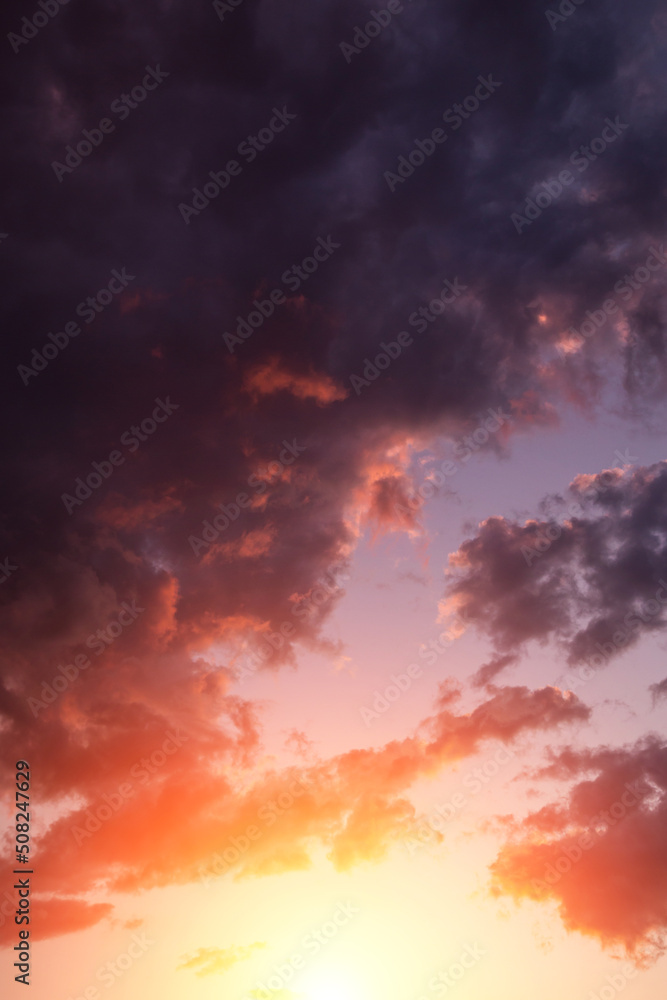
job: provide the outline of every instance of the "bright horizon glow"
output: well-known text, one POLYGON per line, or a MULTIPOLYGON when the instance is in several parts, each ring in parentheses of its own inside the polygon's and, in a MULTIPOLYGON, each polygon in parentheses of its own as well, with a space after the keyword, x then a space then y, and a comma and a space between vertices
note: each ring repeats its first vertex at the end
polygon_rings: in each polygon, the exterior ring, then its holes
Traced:
POLYGON ((304 1000, 370 1000, 368 993, 363 990, 359 978, 351 971, 343 969, 335 971, 329 970, 324 971, 318 970, 306 971, 299 982, 299 992, 303 994, 304 1000))

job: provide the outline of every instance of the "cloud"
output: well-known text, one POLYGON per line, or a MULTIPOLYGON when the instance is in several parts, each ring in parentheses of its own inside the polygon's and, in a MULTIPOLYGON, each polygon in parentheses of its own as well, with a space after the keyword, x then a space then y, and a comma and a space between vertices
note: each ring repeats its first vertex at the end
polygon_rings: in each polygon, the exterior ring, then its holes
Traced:
MULTIPOLYGON (((262 775, 251 784, 231 780, 230 767, 234 761, 244 769, 256 748, 251 714, 246 703, 217 693, 218 707, 224 707, 231 732, 223 738, 217 726, 172 730, 170 752, 155 755, 166 737, 158 719, 136 712, 121 731, 111 693, 124 690, 117 680, 108 688, 111 704, 99 705, 95 718, 107 729, 106 741, 96 739, 104 769, 74 745, 57 753, 62 791, 76 792, 86 800, 54 821, 36 845, 40 855, 40 885, 48 892, 67 884, 70 893, 82 894, 102 886, 113 892, 132 892, 158 886, 185 884, 230 871, 240 878, 309 868, 314 847, 321 843, 338 871, 382 859, 392 845, 413 834, 420 822, 407 796, 418 779, 435 776, 446 767, 476 753, 487 740, 510 743, 523 734, 554 731, 562 725, 585 722, 591 713, 574 695, 549 687, 534 692, 522 687, 500 689, 468 713, 452 711, 452 698, 444 695, 416 734, 375 749, 352 750, 326 760, 262 775), (224 777, 217 764, 227 761, 224 777), (88 768, 95 768, 94 782, 88 768)), ((46 800, 57 800, 54 780, 45 775, 39 783, 46 800)))
MULTIPOLYGON (((40 840, 40 880, 46 891, 86 893, 100 885, 128 891, 198 879, 200 867, 258 820, 258 810, 287 791, 301 771, 263 775, 240 793, 227 776, 253 767, 264 754, 261 708, 233 687, 244 655, 267 651, 258 670, 295 664, 297 647, 339 652, 324 630, 344 588, 315 601, 329 567, 347 565, 365 529, 422 534, 418 514, 396 511, 414 488, 409 450, 473 432, 490 406, 511 412, 513 434, 553 425, 560 404, 599 407, 607 373, 619 374, 628 404, 657 410, 665 390, 664 277, 656 273, 580 351, 560 354, 564 330, 583 321, 662 236, 665 146, 660 88, 665 62, 645 27, 659 10, 654 0, 612 5, 603 26, 586 7, 578 11, 577 46, 549 28, 533 3, 412 5, 390 31, 347 64, 338 43, 353 34, 359 11, 354 2, 242 5, 223 27, 211 7, 172 0, 165 18, 120 0, 112 12, 72 5, 48 26, 52 42, 3 72, 2 102, 14 130, 0 170, 8 208, 2 222, 12 241, 2 279, 7 333, 0 346, 10 379, 0 401, 6 428, 0 551, 19 567, 0 588, 0 757, 6 789, 16 745, 33 765, 35 795, 58 816, 40 840), (521 236, 509 219, 536 186, 568 165, 571 150, 591 141, 608 113, 631 117, 632 129, 521 236), (502 83, 492 99, 449 132, 447 142, 392 194, 383 176, 490 72, 502 83), (235 155, 243 165, 232 186, 185 225, 178 207, 235 155), (223 339, 272 287, 291 294, 232 354, 223 339), (149 58, 168 74, 163 85, 127 116, 110 111, 118 96, 134 88, 149 58), (357 397, 349 379, 404 330, 414 341, 357 397), (53 169, 108 112, 115 130, 59 180, 53 169), (120 267, 134 275, 128 289, 86 322, 84 308, 120 267), (276 107, 297 117, 252 158, 238 147, 272 120, 276 107), (97 813, 130 781, 136 793, 78 845, 72 828, 96 825, 97 813), (418 313, 457 277, 468 291, 431 322, 418 313), (200 560, 188 541, 221 514, 239 509, 200 560), (308 447, 284 476, 259 476, 296 437, 308 447), (146 764, 179 726, 190 738, 152 774, 146 764), (320 239, 341 244, 306 277, 295 277, 320 239), (167 397, 178 410, 149 433, 156 401, 167 397), (110 636, 127 602, 143 609, 130 626, 110 636), (84 498, 69 512, 62 499, 77 489, 84 498)), ((470 622, 492 630, 502 657, 530 638, 557 637, 576 660, 605 642, 614 617, 653 595, 654 575, 663 571, 661 502, 665 473, 660 466, 623 477, 602 490, 602 517, 579 517, 531 568, 520 554, 541 528, 494 518, 458 554, 463 578, 453 596, 470 622), (572 552, 591 574, 589 623, 579 628, 572 552)), ((438 705, 419 739, 411 734, 377 751, 355 750, 305 770, 315 788, 295 801, 233 869, 248 874, 308 866, 312 841, 322 842, 339 868, 380 857, 414 820, 407 795, 413 781, 473 752, 483 742, 585 721, 589 710, 560 691, 499 688, 467 715, 438 705)), ((82 901, 61 901, 63 929, 102 918, 102 911, 82 901)), ((659 614, 637 626, 643 632, 663 626, 659 614)))
POLYGON ((443 617, 451 613, 458 628, 472 625, 491 637, 501 656, 511 655, 531 640, 557 642, 571 664, 589 661, 598 667, 637 643, 641 636, 665 629, 667 558, 666 535, 667 463, 662 462, 646 468, 608 470, 597 475, 579 476, 568 487, 572 498, 566 509, 563 497, 546 498, 544 505, 553 507, 553 517, 521 523, 502 517, 491 517, 478 526, 477 534, 465 541, 451 557, 447 595, 441 606, 443 617))
MULTIPOLYGON (((112 914, 114 905, 107 903, 90 903, 84 900, 62 896, 54 896, 48 897, 38 894, 31 897, 31 923, 30 928, 31 936, 38 940, 42 940, 73 933, 93 927, 112 914)), ((17 939, 17 929, 14 920, 15 903, 9 915, 10 919, 6 919, 6 901, 2 904, 0 919, 0 942, 4 944, 14 944, 17 939)), ((12 886, 11 873, 8 866, 3 866, 6 886, 12 886)))
POLYGON ((667 698, 667 677, 663 681, 651 685, 649 689, 652 695, 654 707, 661 700, 667 698))
POLYGON ((296 398, 302 400, 312 399, 321 407, 346 398, 349 392, 336 384, 328 375, 315 373, 301 374, 284 370, 278 357, 274 357, 247 373, 244 383, 245 390, 255 399, 281 391, 288 391, 296 398))
POLYGON ((246 946, 236 946, 223 949, 214 947, 200 948, 191 956, 185 956, 185 961, 176 969, 193 969, 198 977, 206 976, 226 972, 235 965, 250 958, 255 951, 265 948, 266 944, 262 942, 257 942, 246 946))
POLYGON ((667 745, 657 737, 648 737, 630 748, 575 751, 569 750, 554 756, 551 764, 542 770, 542 777, 576 781, 568 793, 553 803, 513 824, 512 836, 491 866, 491 893, 556 904, 566 929, 598 939, 605 948, 626 951, 639 965, 650 963, 667 950, 667 849, 664 832, 667 815, 667 745))
POLYGON ((517 662, 518 658, 516 654, 504 654, 506 655, 496 656, 486 663, 481 666, 471 679, 471 683, 476 687, 490 686, 499 674, 517 662))
POLYGON ((284 742, 284 747, 298 756, 308 758, 312 752, 314 745, 314 741, 307 736, 305 732, 296 729, 292 729, 287 736, 284 742))

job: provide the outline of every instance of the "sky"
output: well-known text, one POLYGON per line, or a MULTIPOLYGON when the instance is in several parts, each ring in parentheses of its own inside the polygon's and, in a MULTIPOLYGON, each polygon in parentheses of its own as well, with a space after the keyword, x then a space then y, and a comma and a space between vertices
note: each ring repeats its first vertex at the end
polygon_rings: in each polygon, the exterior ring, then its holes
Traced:
POLYGON ((221 0, 210 2, 102 0, 8 0, 3 9, 1 225, 4 471, 0 509, 0 959, 11 996, 29 984, 34 1000, 181 1000, 580 1000, 652 1000, 665 989, 667 937, 667 459, 664 454, 667 292, 665 107, 667 16, 656 0, 496 4, 489 1, 221 0))

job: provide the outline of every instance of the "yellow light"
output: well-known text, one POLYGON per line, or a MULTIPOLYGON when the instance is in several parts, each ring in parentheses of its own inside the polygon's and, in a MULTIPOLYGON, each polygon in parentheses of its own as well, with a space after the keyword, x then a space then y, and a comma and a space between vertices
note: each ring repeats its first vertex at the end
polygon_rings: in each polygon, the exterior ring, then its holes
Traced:
POLYGON ((307 1000, 366 1000, 359 985, 352 976, 344 973, 319 970, 311 975, 304 974, 299 984, 299 989, 307 1000))

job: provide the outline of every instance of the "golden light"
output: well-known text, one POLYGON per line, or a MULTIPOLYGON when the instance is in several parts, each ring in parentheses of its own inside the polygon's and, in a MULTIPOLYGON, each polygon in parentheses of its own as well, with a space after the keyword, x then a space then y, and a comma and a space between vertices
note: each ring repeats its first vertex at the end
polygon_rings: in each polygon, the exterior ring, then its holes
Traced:
POLYGON ((299 983, 299 990, 305 1000, 368 1000, 367 994, 362 990, 360 983, 351 973, 343 972, 334 972, 330 970, 319 970, 311 975, 304 974, 299 983))

